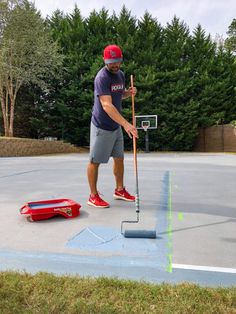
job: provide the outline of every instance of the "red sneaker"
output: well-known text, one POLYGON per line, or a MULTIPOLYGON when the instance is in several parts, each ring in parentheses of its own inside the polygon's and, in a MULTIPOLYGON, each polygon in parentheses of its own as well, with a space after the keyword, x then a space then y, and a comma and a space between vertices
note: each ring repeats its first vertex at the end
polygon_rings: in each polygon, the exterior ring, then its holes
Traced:
POLYGON ((116 189, 115 188, 115 193, 113 195, 115 199, 119 199, 131 202, 135 201, 135 196, 130 195, 126 190, 125 187, 123 189, 119 191, 116 189))
POLYGON ((94 195, 92 198, 91 194, 87 203, 88 205, 101 208, 106 208, 110 206, 109 203, 105 202, 99 195, 99 194, 94 195))

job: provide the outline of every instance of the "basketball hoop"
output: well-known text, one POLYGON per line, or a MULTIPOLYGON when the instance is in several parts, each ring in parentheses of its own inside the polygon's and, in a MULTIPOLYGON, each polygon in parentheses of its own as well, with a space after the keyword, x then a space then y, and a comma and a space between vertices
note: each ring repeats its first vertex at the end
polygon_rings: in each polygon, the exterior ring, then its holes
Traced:
POLYGON ((149 151, 149 131, 152 131, 153 129, 157 129, 157 115, 138 115, 136 116, 135 117, 135 125, 137 129, 138 130, 142 130, 146 133, 144 133, 145 137, 145 152, 148 153, 149 151))
POLYGON ((142 121, 141 125, 144 131, 147 132, 147 131, 150 126, 150 121, 142 121))

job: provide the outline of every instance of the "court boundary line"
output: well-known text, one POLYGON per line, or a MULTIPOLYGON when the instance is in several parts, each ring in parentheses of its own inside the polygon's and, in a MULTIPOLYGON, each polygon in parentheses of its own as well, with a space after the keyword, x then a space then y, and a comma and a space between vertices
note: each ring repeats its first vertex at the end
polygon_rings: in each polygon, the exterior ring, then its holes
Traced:
POLYGON ((236 268, 217 267, 211 266, 193 265, 181 264, 177 264, 173 263, 172 266, 172 268, 177 269, 193 270, 208 271, 213 272, 230 273, 236 274, 236 268))

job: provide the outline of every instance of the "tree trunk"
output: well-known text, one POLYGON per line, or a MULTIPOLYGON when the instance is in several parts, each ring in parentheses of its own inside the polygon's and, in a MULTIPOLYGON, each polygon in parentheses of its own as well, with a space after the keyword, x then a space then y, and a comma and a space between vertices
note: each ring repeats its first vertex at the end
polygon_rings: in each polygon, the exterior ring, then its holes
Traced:
POLYGON ((14 121, 14 116, 15 102, 15 98, 11 96, 10 99, 10 119, 9 123, 10 121, 9 126, 9 137, 13 137, 14 136, 13 132, 14 128, 13 129, 14 121))
POLYGON ((16 84, 15 89, 11 80, 10 78, 8 81, 7 87, 5 89, 4 87, 0 85, 0 98, 2 113, 3 118, 4 132, 6 137, 13 137, 14 135, 14 118, 15 108, 16 96, 19 89, 21 85, 21 82, 17 81, 16 84))
POLYGON ((9 135, 9 129, 8 112, 8 94, 6 93, 7 94, 5 98, 2 90, 1 92, 1 105, 3 120, 4 130, 4 134, 7 138, 9 135))

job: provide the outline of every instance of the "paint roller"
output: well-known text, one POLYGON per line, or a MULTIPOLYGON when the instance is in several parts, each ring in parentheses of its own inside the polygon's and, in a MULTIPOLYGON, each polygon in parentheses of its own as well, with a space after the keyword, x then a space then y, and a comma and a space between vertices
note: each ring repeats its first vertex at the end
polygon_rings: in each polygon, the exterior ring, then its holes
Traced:
MULTIPOLYGON (((140 204, 139 197, 138 173, 137 160, 137 150, 136 137, 133 136, 133 147, 134 163, 135 183, 136 181, 135 194, 135 200, 136 216, 136 220, 126 220, 121 222, 121 233, 124 237, 129 238, 156 238, 156 231, 154 230, 123 230, 123 225, 126 224, 134 224, 139 223, 140 204)), ((132 92, 132 118, 133 126, 135 126, 136 128, 135 113, 134 99, 134 95, 132 92)), ((133 75, 130 76, 131 85, 132 91, 134 86, 133 81, 133 75)))

